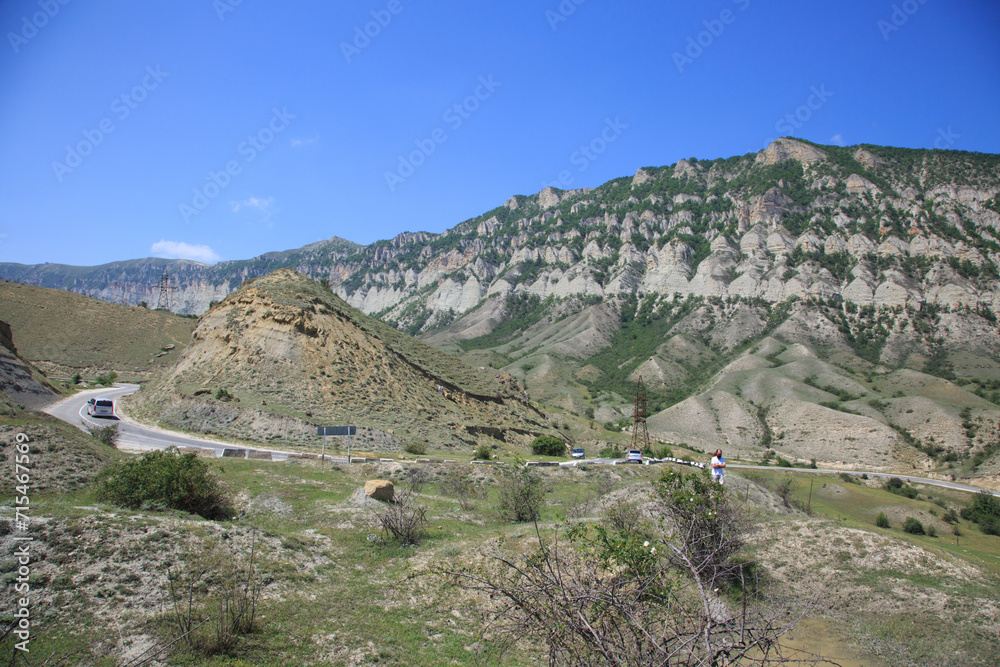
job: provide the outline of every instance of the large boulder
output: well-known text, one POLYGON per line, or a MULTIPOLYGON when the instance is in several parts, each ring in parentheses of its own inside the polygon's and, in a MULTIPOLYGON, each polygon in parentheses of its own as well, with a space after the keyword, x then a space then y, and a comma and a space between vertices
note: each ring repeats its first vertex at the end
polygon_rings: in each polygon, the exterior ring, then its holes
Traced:
POLYGON ((387 480, 370 480, 365 483, 364 489, 367 496, 375 500, 386 502, 391 502, 394 498, 394 487, 393 483, 387 480))

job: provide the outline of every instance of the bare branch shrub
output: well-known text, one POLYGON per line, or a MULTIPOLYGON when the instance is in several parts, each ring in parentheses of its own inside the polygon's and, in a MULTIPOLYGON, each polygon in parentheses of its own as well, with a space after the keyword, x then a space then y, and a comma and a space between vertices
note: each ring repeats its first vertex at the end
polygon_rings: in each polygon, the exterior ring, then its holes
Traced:
POLYGON ((776 641, 796 623, 783 614, 769 612, 747 557, 748 539, 754 527, 747 512, 731 503, 721 485, 711 483, 707 474, 667 473, 656 483, 662 520, 649 540, 632 531, 581 522, 545 538, 536 525, 531 548, 497 539, 483 565, 437 569, 464 589, 482 593, 483 634, 500 658, 511 647, 525 641, 544 645, 548 665, 754 665, 787 664, 776 641))
POLYGON ((106 446, 112 447, 116 447, 119 437, 119 425, 116 423, 107 426, 87 425, 87 429, 90 435, 106 446))
POLYGON ((240 639, 254 631, 263 584, 256 563, 256 531, 252 534, 249 557, 245 559, 215 545, 207 547, 201 553, 189 555, 183 564, 167 569, 167 579, 164 585, 166 601, 166 615, 175 631, 175 641, 182 641, 192 652, 202 655, 231 654, 238 646, 240 639), (211 631, 201 631, 206 625, 211 631))
POLYGON ((383 530, 383 536, 391 535, 404 545, 416 545, 422 537, 427 523, 426 516, 427 508, 415 503, 412 491, 405 490, 396 495, 396 499, 385 504, 382 508, 375 510, 375 515, 383 530))
POLYGON ((443 494, 457 499, 462 510, 467 511, 474 510, 479 500, 485 499, 486 495, 485 490, 479 487, 475 482, 461 467, 456 466, 449 469, 444 475, 440 483, 440 489, 443 494))

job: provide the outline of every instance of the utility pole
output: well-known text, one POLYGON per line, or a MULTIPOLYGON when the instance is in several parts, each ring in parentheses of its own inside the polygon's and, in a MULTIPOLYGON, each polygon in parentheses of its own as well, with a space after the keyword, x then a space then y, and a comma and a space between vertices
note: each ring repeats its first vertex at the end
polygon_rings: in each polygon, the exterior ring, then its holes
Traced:
POLYGON ((169 293, 176 290, 176 288, 170 281, 166 266, 164 266, 160 281, 159 290, 159 295, 157 303, 156 310, 169 310, 169 293))
POLYGON ((647 413, 646 394, 641 375, 638 379, 635 400, 635 405, 633 413, 633 425, 630 448, 633 449, 645 450, 649 447, 650 443, 646 422, 647 413))

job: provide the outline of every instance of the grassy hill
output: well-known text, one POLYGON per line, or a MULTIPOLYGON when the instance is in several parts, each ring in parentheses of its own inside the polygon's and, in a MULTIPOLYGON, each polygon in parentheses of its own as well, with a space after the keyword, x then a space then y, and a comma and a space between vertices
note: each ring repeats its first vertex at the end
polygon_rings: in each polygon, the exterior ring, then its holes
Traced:
MULTIPOLYGON (((421 665, 478 664, 497 646, 481 615, 492 603, 488 597, 461 590, 435 572, 434 567, 482 564, 499 536, 513 549, 528 552, 537 547, 533 525, 502 520, 496 510, 499 480, 491 467, 386 463, 333 467, 307 462, 280 464, 241 460, 211 460, 207 462, 237 498, 240 520, 219 523, 176 512, 129 511, 95 503, 89 489, 33 499, 34 537, 39 559, 32 562, 33 594, 46 615, 33 634, 32 652, 95 665, 117 665, 150 650, 162 665, 198 664, 202 666, 340 664, 421 665), (209 655, 177 638, 176 618, 168 603, 167 572, 220 571, 222 560, 245 564, 254 545, 256 576, 262 585, 254 632, 225 654, 209 655), (364 498, 362 485, 375 477, 414 489, 416 504, 426 508, 427 534, 418 545, 406 547, 383 535, 374 514, 386 507, 364 498), (487 494, 467 502, 454 496, 456 475, 487 494)), ((726 476, 730 494, 756 511, 758 569, 784 612, 808 615, 786 644, 819 650, 840 664, 890 667, 924 663, 949 667, 993 667, 1000 650, 997 602, 1000 597, 1000 537, 985 535, 963 518, 948 524, 940 517, 966 503, 969 495, 916 485, 913 500, 887 491, 879 481, 780 472, 748 473, 733 469, 726 476), (900 530, 904 518, 916 518, 937 534, 914 535, 900 530), (874 527, 879 512, 889 516, 890 528, 874 527)), ((546 540, 562 535, 567 525, 609 521, 609 511, 648 506, 660 467, 622 466, 541 470, 547 490, 538 526, 546 540)), ((525 641, 504 657, 503 665, 533 665, 544 661, 544 648, 525 641)), ((214 581, 208 576, 193 598, 196 619, 210 618, 214 581)), ((0 650, 11 651, 9 638, 0 650)))
POLYGON ((9 322, 19 354, 48 374, 71 375, 78 371, 85 375, 114 370, 124 377, 148 377, 173 363, 179 353, 189 342, 196 323, 194 319, 182 317, 163 311, 152 311, 145 308, 112 304, 65 291, 31 286, 0 280, 0 320, 9 322), (158 357, 165 346, 174 346, 173 350, 158 357))

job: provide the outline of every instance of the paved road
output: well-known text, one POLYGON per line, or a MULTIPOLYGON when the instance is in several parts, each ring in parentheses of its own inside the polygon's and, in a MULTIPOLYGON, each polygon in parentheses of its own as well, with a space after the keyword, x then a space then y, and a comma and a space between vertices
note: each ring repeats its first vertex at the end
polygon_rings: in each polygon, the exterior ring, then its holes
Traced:
POLYGON ((141 425, 121 417, 109 418, 88 416, 86 410, 86 402, 93 397, 114 399, 131 394, 140 389, 139 385, 129 384, 117 384, 113 387, 82 391, 45 408, 45 412, 84 430, 87 425, 104 426, 115 423, 119 425, 119 447, 142 450, 163 449, 173 446, 211 450, 216 457, 230 456, 241 457, 270 454, 271 460, 287 460, 289 452, 256 448, 250 449, 237 443, 225 443, 167 430, 141 425))
MULTIPOLYGON (((86 402, 92 397, 118 398, 139 391, 139 385, 129 384, 118 384, 111 388, 84 391, 45 408, 45 412, 84 430, 87 424, 100 426, 119 423, 119 444, 131 449, 147 450, 167 448, 173 446, 212 450, 215 457, 261 457, 280 462, 299 455, 290 452, 255 448, 251 449, 236 443, 225 443, 176 432, 140 425, 126 419, 90 417, 86 413, 86 402)), ((896 477, 907 481, 969 492, 978 492, 984 489, 954 482, 890 473, 825 469, 783 468, 764 466, 729 464, 726 468, 741 469, 786 470, 802 473, 837 474, 845 472, 850 475, 886 478, 896 477)), ((611 465, 621 465, 627 463, 620 459, 597 458, 593 459, 580 459, 548 465, 573 466, 584 464, 611 465)), ((347 458, 338 458, 333 461, 347 463, 347 458)), ((643 463, 659 462, 646 459, 643 463)), ((999 498, 1000 492, 990 492, 999 498)))

